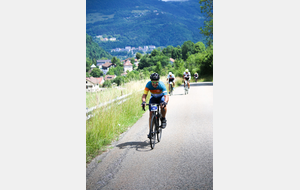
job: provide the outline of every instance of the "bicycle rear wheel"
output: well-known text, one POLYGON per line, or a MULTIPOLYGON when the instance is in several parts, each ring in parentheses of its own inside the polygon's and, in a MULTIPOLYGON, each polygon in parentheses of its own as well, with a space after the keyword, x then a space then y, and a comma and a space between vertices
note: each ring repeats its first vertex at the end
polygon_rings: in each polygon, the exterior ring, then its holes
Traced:
POLYGON ((150 143, 151 149, 154 149, 155 144, 156 140, 156 118, 154 114, 151 119, 150 130, 151 134, 150 143))
POLYGON ((161 120, 161 115, 160 113, 160 117, 157 121, 157 139, 159 143, 161 141, 162 133, 162 128, 160 127, 162 124, 160 118, 161 120))

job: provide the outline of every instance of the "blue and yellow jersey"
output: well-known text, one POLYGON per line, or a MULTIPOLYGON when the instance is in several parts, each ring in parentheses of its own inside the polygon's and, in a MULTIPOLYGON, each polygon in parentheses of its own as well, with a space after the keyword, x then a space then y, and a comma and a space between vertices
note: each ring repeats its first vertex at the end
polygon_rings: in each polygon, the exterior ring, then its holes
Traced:
POLYGON ((162 81, 159 81, 158 87, 156 88, 153 87, 151 81, 149 81, 146 85, 144 92, 144 94, 146 94, 147 95, 150 90, 151 96, 152 96, 156 98, 160 97, 164 95, 167 95, 167 91, 166 87, 162 81))

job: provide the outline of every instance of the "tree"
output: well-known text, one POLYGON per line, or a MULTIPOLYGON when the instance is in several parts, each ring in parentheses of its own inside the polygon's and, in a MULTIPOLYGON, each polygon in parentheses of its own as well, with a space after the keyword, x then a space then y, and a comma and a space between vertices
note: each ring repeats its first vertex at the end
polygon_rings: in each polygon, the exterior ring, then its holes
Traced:
POLYGON ((202 42, 198 42, 195 44, 194 53, 194 54, 199 53, 204 53, 205 51, 205 46, 202 42))
POLYGON ((154 49, 151 53, 151 58, 153 56, 160 55, 160 51, 156 49, 154 49))
POLYGON ((103 84, 103 87, 111 87, 112 85, 111 81, 109 80, 105 80, 103 84))
POLYGON ((170 45, 168 46, 162 50, 163 54, 169 57, 169 58, 172 57, 172 52, 174 48, 174 47, 170 45))
POLYGON ((172 58, 176 60, 177 59, 181 59, 182 57, 182 51, 180 47, 181 46, 174 48, 172 52, 172 58))
POLYGON ((98 68, 94 68, 91 72, 90 75, 94 77, 98 77, 103 76, 103 72, 98 68))
POLYGON ((113 78, 113 82, 115 82, 119 87, 122 83, 122 77, 121 76, 117 76, 114 80, 113 78))
POLYGON ((185 69, 184 65, 184 61, 181 59, 177 59, 176 61, 175 59, 174 66, 175 64, 175 69, 176 71, 175 76, 182 77, 183 77, 183 73, 185 69))
POLYGON ((161 63, 159 60, 156 65, 155 72, 159 74, 160 76, 162 72, 162 68, 161 63))
POLYGON ((118 58, 114 56, 111 60, 112 63, 115 64, 116 64, 116 63, 118 60, 118 58))
POLYGON ((135 58, 133 56, 130 60, 131 64, 134 64, 135 60, 135 58))
POLYGON ((86 57, 86 72, 87 72, 91 69, 92 61, 90 58, 86 57))
POLYGON ((193 42, 189 40, 190 41, 185 41, 183 44, 181 50, 182 48, 182 57, 185 61, 188 57, 188 55, 192 54, 194 51, 194 44, 193 42))
POLYGON ((138 52, 136 54, 136 58, 139 60, 142 56, 142 54, 138 52))
POLYGON ((108 73, 107 71, 106 75, 115 75, 115 68, 114 67, 110 67, 108 73))
POLYGON ((144 55, 140 60, 139 64, 138 69, 144 69, 142 68, 147 67, 151 66, 149 61, 150 59, 149 60, 148 55, 144 55))
POLYGON ((200 28, 201 33, 206 37, 206 42, 208 46, 212 44, 213 42, 213 0, 200 0, 199 3, 200 3, 201 13, 204 13, 205 18, 204 25, 204 26, 200 28))
POLYGON ((116 58, 118 57, 113 57, 111 60, 112 63, 118 66, 121 66, 121 62, 120 59, 116 58))

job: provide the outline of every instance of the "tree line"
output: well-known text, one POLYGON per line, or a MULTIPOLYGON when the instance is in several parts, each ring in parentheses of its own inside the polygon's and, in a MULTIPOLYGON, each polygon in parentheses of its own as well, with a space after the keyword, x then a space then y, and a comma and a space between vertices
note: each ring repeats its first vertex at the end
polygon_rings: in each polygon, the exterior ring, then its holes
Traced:
MULTIPOLYGON (((183 73, 187 68, 193 76, 196 71, 201 77, 208 76, 213 76, 213 45, 207 46, 207 48, 203 42, 198 42, 194 44, 192 41, 186 41, 180 46, 175 47, 171 46, 166 46, 168 47, 162 49, 158 48, 153 50, 150 54, 145 54, 137 53, 134 58, 133 56, 130 60, 134 67, 134 71, 129 72, 124 76, 120 75, 125 72, 123 70, 123 65, 121 64, 121 60, 116 57, 112 57, 111 62, 117 66, 115 67, 111 67, 106 75, 115 75, 118 76, 114 79, 105 81, 103 85, 105 87, 111 87, 113 82, 118 86, 122 84, 133 80, 137 80, 148 79, 151 73, 156 72, 162 76, 166 76, 170 71, 178 77, 183 77, 183 73), (139 60, 138 68, 134 63, 135 58, 139 60), (171 64, 170 58, 174 58, 175 62, 171 64)), ((102 71, 98 68, 95 68, 88 76, 99 77, 104 75, 102 71)), ((89 60, 87 57, 87 61, 89 60)))

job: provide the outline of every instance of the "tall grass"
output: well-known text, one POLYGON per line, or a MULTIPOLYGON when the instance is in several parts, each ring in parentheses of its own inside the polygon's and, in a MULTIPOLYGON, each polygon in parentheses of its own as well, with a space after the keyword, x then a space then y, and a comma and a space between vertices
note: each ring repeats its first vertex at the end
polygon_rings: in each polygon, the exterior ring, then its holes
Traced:
POLYGON ((116 88, 105 88, 104 90, 95 92, 86 92, 86 107, 90 108, 98 105, 101 103, 104 103, 121 96, 124 95, 138 91, 143 90, 147 81, 148 80, 143 80, 139 81, 133 81, 122 85, 116 88))
MULTIPOLYGON (((124 103, 118 104, 118 102, 114 102, 106 106, 102 107, 98 109, 93 112, 93 117, 86 121, 86 162, 88 163, 95 157, 103 151, 105 151, 106 147, 122 133, 130 127, 142 116, 144 112, 141 107, 141 98, 144 91, 140 91, 145 87, 147 81, 138 81, 130 83, 124 86, 126 88, 125 93, 132 93, 124 103)), ((111 99, 116 96, 118 91, 111 90, 101 91, 98 95, 93 97, 96 98, 102 95, 103 101, 108 101, 108 99, 111 99)), ((148 94, 147 100, 148 102, 150 97, 148 94)), ((90 98, 92 99, 92 95, 90 98)))

